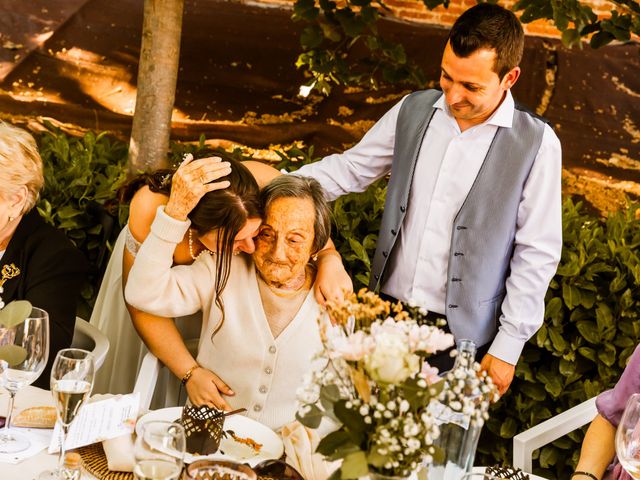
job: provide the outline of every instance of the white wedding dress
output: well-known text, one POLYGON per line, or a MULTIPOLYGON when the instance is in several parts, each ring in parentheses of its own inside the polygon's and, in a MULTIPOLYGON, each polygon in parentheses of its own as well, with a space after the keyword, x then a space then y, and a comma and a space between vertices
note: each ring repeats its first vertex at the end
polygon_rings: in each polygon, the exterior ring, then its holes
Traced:
MULTIPOLYGON (((148 351, 134 328, 124 300, 122 281, 122 261, 128 227, 125 226, 118 237, 113 249, 92 313, 90 322, 106 335, 110 343, 109 351, 103 365, 96 374, 93 393, 102 393, 123 394, 132 392, 142 360, 148 351)), ((180 383, 167 369, 163 369, 158 379, 155 394, 150 408, 161 408, 165 406, 175 406, 180 383)), ((175 320, 184 339, 199 338, 202 320, 201 313, 175 320)), ((186 397, 186 393, 182 392, 182 402, 186 397)))

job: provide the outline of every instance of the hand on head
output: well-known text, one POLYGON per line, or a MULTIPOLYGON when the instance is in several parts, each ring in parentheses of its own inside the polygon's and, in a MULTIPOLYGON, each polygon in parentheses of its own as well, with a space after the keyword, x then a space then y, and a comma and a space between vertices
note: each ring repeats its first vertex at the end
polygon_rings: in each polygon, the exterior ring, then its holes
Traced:
POLYGON ((166 214, 179 220, 186 220, 187 216, 195 207, 205 194, 212 191, 226 188, 230 186, 230 182, 226 180, 217 182, 215 181, 231 174, 230 162, 224 162, 218 157, 210 157, 194 160, 192 155, 188 154, 173 176, 170 197, 165 209, 166 214))

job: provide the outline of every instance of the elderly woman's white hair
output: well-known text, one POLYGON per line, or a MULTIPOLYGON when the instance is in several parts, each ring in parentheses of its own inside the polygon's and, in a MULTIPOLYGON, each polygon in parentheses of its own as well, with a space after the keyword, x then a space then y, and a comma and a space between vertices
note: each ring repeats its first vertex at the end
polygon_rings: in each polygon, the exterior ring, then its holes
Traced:
POLYGON ((25 213, 32 209, 38 199, 39 193, 44 184, 43 169, 42 161, 35 141, 32 135, 25 130, 0 121, 0 194, 5 199, 25 186, 27 190, 27 198, 21 214, 25 213))

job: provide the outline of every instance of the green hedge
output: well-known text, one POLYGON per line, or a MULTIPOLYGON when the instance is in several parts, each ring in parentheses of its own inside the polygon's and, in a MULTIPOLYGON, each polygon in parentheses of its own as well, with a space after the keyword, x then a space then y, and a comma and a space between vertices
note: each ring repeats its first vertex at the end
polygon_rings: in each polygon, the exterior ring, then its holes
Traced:
MULTIPOLYGON (((512 463, 511 444, 514 435, 611 387, 620 375, 629 356, 640 339, 639 310, 640 260, 637 253, 640 242, 640 221, 636 219, 636 206, 602 219, 586 212, 582 205, 566 197, 563 206, 564 246, 560 265, 547 293, 545 324, 526 346, 516 370, 516 377, 510 390, 493 408, 481 441, 477 461, 482 464, 512 463)), ((114 203, 115 191, 125 179, 126 146, 105 136, 88 133, 82 138, 70 138, 58 131, 41 135, 39 142, 45 166, 47 186, 38 207, 46 219, 63 229, 90 256, 99 248, 100 226, 86 214, 86 204, 92 200, 106 206, 124 222, 127 212, 126 207, 114 203)), ((367 285, 384 203, 386 180, 380 180, 363 193, 344 196, 333 204, 334 240, 354 281, 355 289, 367 285)), ((537 452, 537 472, 548 478, 568 479, 570 467, 576 463, 583 434, 578 430, 537 452)), ((312 148, 306 151, 293 148, 279 153, 282 160, 276 167, 292 170, 317 159, 312 148)), ((204 148, 202 138, 199 145, 175 144, 172 149, 173 160, 177 161, 184 152, 204 148)), ((85 293, 89 304, 100 285, 94 280, 85 293)), ((240 149, 224 154, 239 159, 248 159, 240 149)))

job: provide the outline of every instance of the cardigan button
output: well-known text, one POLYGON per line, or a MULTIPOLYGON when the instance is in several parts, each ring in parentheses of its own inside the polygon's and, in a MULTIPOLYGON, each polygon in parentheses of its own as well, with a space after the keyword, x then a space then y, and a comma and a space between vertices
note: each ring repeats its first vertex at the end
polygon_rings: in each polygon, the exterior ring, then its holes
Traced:
POLYGON ((388 257, 388 251, 383 251, 382 253, 383 257, 386 257, 384 258, 388 257))
POLYGON ((277 350, 275 345, 273 345, 269 347, 269 353, 274 354, 275 354, 277 350))
POLYGON ((400 211, 404 213, 406 210, 406 206, 402 205, 401 207, 400 205, 400 211))
POLYGON ((391 230, 391 234, 395 236, 396 234, 397 236, 397 230, 393 229, 391 230))
POLYGON ((375 274, 374 276, 375 280, 379 280, 380 276, 381 275, 375 274))
POLYGON ((272 374, 272 368, 270 367, 266 367, 264 371, 265 373, 269 375, 272 374))
POLYGON ((259 387, 259 392, 262 394, 266 394, 268 390, 268 388, 264 385, 263 385, 259 387))
POLYGON ((256 404, 255 406, 254 404, 253 410, 256 412, 260 412, 262 410, 262 406, 258 404, 256 404))

